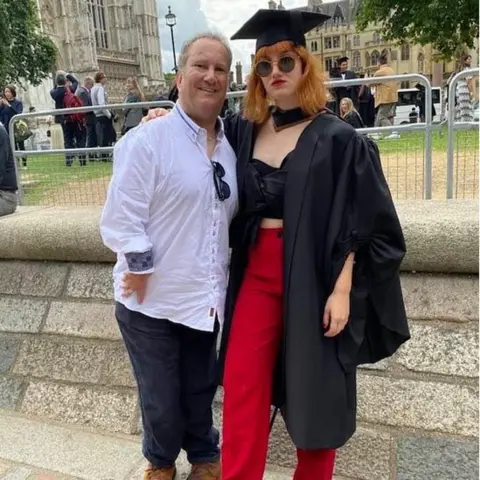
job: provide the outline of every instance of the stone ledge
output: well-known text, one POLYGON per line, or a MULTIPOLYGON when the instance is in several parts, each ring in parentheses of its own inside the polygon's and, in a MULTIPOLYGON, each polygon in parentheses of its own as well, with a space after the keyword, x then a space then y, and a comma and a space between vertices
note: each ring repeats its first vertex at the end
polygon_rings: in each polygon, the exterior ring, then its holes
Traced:
MULTIPOLYGON (((0 218, 0 258, 9 259, 70 261, 89 262, 115 262, 115 257, 102 243, 98 226, 102 207, 82 207, 78 208, 64 207, 19 207, 17 213, 0 218)), ((417 201, 397 201, 396 205, 402 222, 407 242, 408 252, 403 265, 404 271, 478 273, 478 202, 464 200, 440 201, 417 201)))

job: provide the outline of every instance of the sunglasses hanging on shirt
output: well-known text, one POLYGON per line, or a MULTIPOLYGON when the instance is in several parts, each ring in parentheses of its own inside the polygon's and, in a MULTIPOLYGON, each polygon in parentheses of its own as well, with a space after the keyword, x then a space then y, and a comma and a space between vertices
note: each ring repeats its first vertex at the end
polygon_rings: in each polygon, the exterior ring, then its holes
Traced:
POLYGON ((228 199, 231 195, 231 191, 228 183, 223 180, 225 176, 225 171, 223 166, 218 162, 213 162, 212 160, 214 183, 217 195, 220 201, 224 201, 228 199))

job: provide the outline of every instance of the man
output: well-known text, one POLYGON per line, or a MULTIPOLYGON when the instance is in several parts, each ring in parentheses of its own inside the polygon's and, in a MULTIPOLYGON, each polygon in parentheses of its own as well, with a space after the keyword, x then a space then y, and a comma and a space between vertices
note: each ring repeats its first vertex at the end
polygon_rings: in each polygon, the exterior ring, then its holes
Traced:
MULTIPOLYGON (((111 111, 108 107, 108 95, 105 88, 107 80, 105 73, 100 71, 95 74, 95 83, 91 91, 91 98, 93 106, 105 106, 106 108, 101 110, 97 110, 94 112, 96 119, 96 135, 99 148, 100 147, 107 147, 112 145, 114 141, 114 135, 115 131, 113 125, 113 115, 111 111)), ((111 157, 107 154, 101 154, 102 161, 107 161, 111 157)))
POLYGON ((17 206, 17 197, 16 192, 18 188, 16 176, 14 157, 7 132, 3 125, 0 122, 0 217, 14 213, 17 206))
MULTIPOLYGON (((87 148, 93 148, 97 147, 96 122, 96 117, 94 111, 86 113, 86 138, 83 147, 85 143, 87 148)), ((92 106, 91 91, 94 85, 94 80, 92 76, 88 76, 84 78, 83 86, 78 87, 75 94, 78 96, 81 101, 83 106, 92 106)), ((97 156, 94 154, 90 156, 91 160, 97 156)))
POLYGON ((228 43, 215 34, 203 34, 185 43, 181 53, 177 78, 179 99, 171 114, 151 122, 126 134, 115 147, 114 171, 101 221, 101 233, 105 244, 118 254, 114 270, 116 315, 138 382, 144 431, 143 452, 149 463, 144 480, 170 480, 175 478, 175 461, 181 449, 185 449, 192 467, 189 480, 220 480, 218 433, 213 427, 212 403, 216 388, 216 337, 222 321, 227 279, 228 253, 228 229, 237 207, 236 158, 224 135, 222 122, 218 117, 224 103, 232 57, 228 43))
MULTIPOLYGON (((69 100, 74 98, 74 94, 78 87, 78 81, 72 74, 68 74, 62 71, 58 71, 55 80, 55 87, 51 90, 50 94, 55 103, 55 109, 60 109, 69 108, 79 105, 69 100)), ((83 122, 83 114, 70 114, 66 115, 55 115, 55 123, 61 124, 64 138, 64 145, 66 149, 73 149, 83 144, 85 132, 83 122)), ((75 156, 73 155, 66 155, 66 166, 71 167, 75 156)), ((80 164, 85 165, 82 155, 80 158, 80 164)))
MULTIPOLYGON (((330 76, 332 81, 339 80, 351 80, 357 78, 356 73, 348 69, 348 64, 349 58, 345 56, 338 59, 337 62, 337 68, 332 71, 330 76)), ((344 87, 337 87, 334 89, 336 100, 337 113, 341 112, 340 111, 340 104, 342 99, 346 97, 350 98, 354 104, 355 108, 358 109, 358 94, 360 86, 354 85, 356 86, 344 87)))
MULTIPOLYGON (((375 122, 375 127, 391 126, 394 123, 389 119, 393 119, 395 115, 395 107, 398 100, 398 87, 397 82, 393 81, 375 84, 375 107, 377 111, 375 122)), ((394 71, 388 64, 388 58, 383 54, 379 59, 379 67, 373 77, 378 78, 394 75, 394 71)))

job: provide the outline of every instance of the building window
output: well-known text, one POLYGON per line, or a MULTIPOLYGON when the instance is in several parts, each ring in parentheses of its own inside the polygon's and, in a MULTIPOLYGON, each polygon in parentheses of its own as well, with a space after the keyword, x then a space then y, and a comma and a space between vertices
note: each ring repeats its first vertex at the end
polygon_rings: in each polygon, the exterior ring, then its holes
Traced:
POLYGON ((410 52, 408 43, 401 46, 401 60, 404 61, 408 61, 410 58, 410 52))
POLYGON ((334 64, 334 59, 332 58, 326 58, 325 61, 325 70, 326 72, 330 72, 333 68, 334 64))
POLYGON ((365 52, 365 66, 368 67, 371 65, 371 61, 370 63, 371 58, 370 54, 367 52, 365 52))
POLYGON ((419 53, 417 60, 418 60, 418 73, 423 73, 424 71, 424 62, 425 60, 424 55, 423 53, 419 53))
POLYGON ((357 47, 360 46, 360 37, 359 35, 355 35, 353 38, 353 46, 357 47))
POLYGON ((358 69, 361 68, 361 55, 359 51, 355 51, 353 54, 353 67, 358 69))
POLYGON ((398 57, 398 53, 396 49, 390 51, 390 57, 391 61, 397 61, 398 57))
POLYGON ((105 0, 87 0, 90 14, 92 17, 95 36, 96 43, 97 47, 106 49, 109 47, 108 40, 107 27, 106 16, 107 14, 105 4, 105 0))
POLYGON ((333 48, 340 48, 340 36, 334 36, 333 39, 333 48))
POLYGON ((380 58, 380 53, 376 50, 374 50, 371 55, 371 64, 372 66, 376 66, 378 64, 379 56, 380 58))
POLYGON ((324 48, 327 49, 332 49, 332 37, 325 37, 324 40, 324 48))

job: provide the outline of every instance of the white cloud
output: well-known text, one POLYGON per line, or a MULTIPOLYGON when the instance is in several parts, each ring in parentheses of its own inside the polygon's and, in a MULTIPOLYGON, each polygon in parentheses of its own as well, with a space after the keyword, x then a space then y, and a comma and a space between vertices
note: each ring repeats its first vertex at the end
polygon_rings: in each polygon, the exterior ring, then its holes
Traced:
MULTIPOLYGON (((173 68, 173 58, 170 28, 165 26, 164 17, 168 10, 168 5, 172 5, 172 11, 177 17, 177 24, 174 29, 175 43, 175 49, 177 53, 177 58, 183 42, 195 34, 207 30, 213 30, 218 31, 229 38, 260 8, 268 8, 268 0, 161 0, 157 0, 164 72, 170 72, 173 68)), ((254 51, 255 41, 238 41, 231 42, 234 58, 234 64, 238 61, 242 62, 244 74, 248 73, 250 64, 250 56, 254 51)), ((299 7, 307 4, 309 0, 282 0, 286 9, 299 7)))

